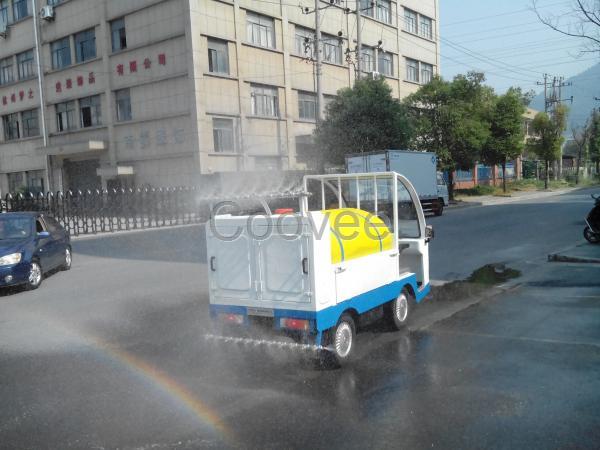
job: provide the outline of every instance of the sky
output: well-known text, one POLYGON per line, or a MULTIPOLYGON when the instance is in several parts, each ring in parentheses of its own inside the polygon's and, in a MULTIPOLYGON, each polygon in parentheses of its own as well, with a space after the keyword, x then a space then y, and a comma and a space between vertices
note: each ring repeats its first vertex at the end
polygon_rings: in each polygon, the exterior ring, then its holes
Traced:
MULTIPOLYGON (((487 84, 493 86, 497 93, 503 93, 511 86, 519 86, 527 91, 533 89, 538 93, 541 87, 534 83, 542 81, 545 72, 552 76, 563 76, 567 78, 583 71, 600 61, 598 54, 581 54, 583 40, 576 38, 565 36, 540 23, 532 7, 531 0, 440 0, 441 75, 446 79, 450 79, 457 74, 473 70, 486 72, 487 84)), ((567 11, 572 0, 537 0, 540 11, 546 14, 563 14, 567 11)))

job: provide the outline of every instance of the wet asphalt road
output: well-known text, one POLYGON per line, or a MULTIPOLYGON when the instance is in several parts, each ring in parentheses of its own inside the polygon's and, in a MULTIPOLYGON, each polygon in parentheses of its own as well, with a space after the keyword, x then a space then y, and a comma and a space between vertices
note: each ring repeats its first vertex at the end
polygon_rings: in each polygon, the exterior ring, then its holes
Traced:
POLYGON ((505 248, 514 247, 518 259, 526 249, 531 249, 519 263, 526 268, 521 286, 462 312, 423 331, 391 333, 377 327, 359 335, 360 351, 354 365, 340 370, 316 370, 302 354, 274 348, 258 349, 209 343, 203 337, 207 329, 205 279, 202 248, 187 241, 197 235, 197 229, 163 230, 75 242, 74 270, 51 275, 37 292, 8 292, 0 301, 0 448, 103 448, 182 449, 231 447, 256 448, 599 448, 600 440, 600 267, 544 263, 545 246, 565 247, 580 239, 580 216, 588 207, 581 193, 530 206, 536 211, 534 226, 517 228, 510 245, 497 243, 529 208, 515 205, 457 210, 432 221, 438 231, 432 257, 435 272, 452 248, 468 259, 463 268, 455 254, 451 270, 470 272, 469 265, 496 261, 505 248), (483 227, 501 213, 499 227, 483 227), (488 242, 485 253, 475 235, 488 242), (453 243, 462 229, 462 244, 453 243))

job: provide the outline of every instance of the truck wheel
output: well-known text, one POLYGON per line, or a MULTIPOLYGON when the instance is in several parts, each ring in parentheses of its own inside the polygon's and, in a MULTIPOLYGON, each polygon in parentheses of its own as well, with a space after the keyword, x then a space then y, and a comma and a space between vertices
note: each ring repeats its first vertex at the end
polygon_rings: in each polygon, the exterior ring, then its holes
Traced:
POLYGON ((437 204, 437 208, 434 211, 434 215, 437 216, 442 216, 443 212, 444 206, 443 200, 440 199, 437 204))
POLYGON ((343 366, 353 359, 356 337, 356 329, 354 321, 350 314, 344 313, 339 320, 336 326, 328 330, 325 334, 324 346, 328 347, 319 353, 319 362, 321 366, 327 368, 343 366))
POLYGON ((405 327, 408 323, 415 305, 414 299, 406 289, 403 289, 397 298, 384 306, 385 316, 388 322, 395 330, 399 330, 405 327))

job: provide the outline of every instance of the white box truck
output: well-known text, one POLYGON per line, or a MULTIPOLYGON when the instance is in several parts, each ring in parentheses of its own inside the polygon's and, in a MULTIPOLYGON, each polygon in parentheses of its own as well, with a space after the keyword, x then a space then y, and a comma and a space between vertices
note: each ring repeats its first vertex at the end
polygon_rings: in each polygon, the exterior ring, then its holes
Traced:
POLYGON ((212 339, 261 345, 266 342, 262 333, 288 336, 294 340, 290 345, 311 346, 323 355, 342 364, 354 355, 356 327, 383 316, 395 329, 405 326, 416 304, 424 299, 429 291, 429 242, 433 236, 433 229, 425 223, 425 217, 412 184, 400 174, 388 172, 305 176, 299 206, 271 211, 266 201, 262 201, 264 212, 254 215, 216 212, 207 226, 207 244, 210 314, 218 331, 208 336, 212 339))
POLYGON ((417 191, 424 211, 438 215, 442 215, 443 207, 448 205, 448 189, 441 173, 437 171, 437 158, 435 153, 427 152, 396 150, 384 150, 384 151, 355 154, 346 156, 346 169, 348 173, 381 172, 394 171, 402 174, 408 178, 417 191))

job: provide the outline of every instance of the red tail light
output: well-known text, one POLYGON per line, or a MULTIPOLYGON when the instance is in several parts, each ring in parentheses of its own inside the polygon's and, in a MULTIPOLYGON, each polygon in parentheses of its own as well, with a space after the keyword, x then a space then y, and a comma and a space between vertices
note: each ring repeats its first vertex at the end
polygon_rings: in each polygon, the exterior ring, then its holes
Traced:
POLYGON ((223 313, 219 313, 219 317, 222 321, 226 323, 240 325, 244 323, 244 316, 241 314, 223 313))
POLYGON ((294 213, 294 209, 292 208, 278 208, 275 210, 275 214, 287 214, 294 213))
POLYGON ((280 327, 295 330, 305 331, 309 331, 310 327, 310 323, 309 320, 290 318, 280 318, 280 327))

